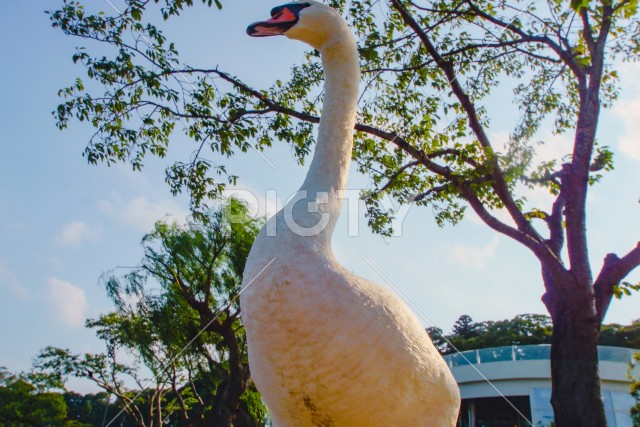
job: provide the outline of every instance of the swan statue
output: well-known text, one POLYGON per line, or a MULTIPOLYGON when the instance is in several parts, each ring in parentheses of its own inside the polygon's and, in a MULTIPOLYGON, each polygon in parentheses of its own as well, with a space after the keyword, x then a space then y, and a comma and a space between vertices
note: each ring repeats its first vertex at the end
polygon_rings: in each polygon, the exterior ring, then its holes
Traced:
POLYGON ((268 408, 274 425, 282 427, 315 426, 358 427, 381 426, 423 426, 446 427, 455 425, 460 403, 459 390, 448 368, 414 314, 391 292, 379 285, 354 275, 337 262, 331 249, 331 237, 342 206, 341 190, 345 188, 351 156, 360 76, 359 61, 355 40, 345 20, 332 8, 312 0, 302 0, 272 8, 270 20, 251 24, 246 31, 255 37, 282 35, 307 43, 320 52, 325 76, 325 96, 315 151, 305 180, 297 194, 273 217, 268 220, 256 238, 246 264, 240 301, 248 345, 249 360, 252 377, 268 408))

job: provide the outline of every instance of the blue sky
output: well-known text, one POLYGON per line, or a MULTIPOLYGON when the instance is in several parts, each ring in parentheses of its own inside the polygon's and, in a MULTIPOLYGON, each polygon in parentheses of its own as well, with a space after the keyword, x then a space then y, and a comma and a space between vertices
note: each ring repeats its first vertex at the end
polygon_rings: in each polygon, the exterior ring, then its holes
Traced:
MULTIPOLYGON (((3 101, 0 105, 0 318, 0 365, 13 370, 27 370, 39 349, 47 345, 66 347, 78 352, 103 350, 99 341, 83 327, 84 319, 109 310, 111 306, 97 280, 102 273, 116 267, 136 265, 143 253, 138 242, 159 218, 184 218, 189 204, 184 197, 172 198, 164 181, 163 162, 151 159, 142 173, 131 172, 127 166, 88 166, 81 154, 92 130, 76 123, 64 132, 57 131, 51 112, 58 104, 57 91, 83 71, 70 61, 77 42, 52 29, 43 10, 56 8, 61 1, 11 2, 0 16, 4 66, 0 67, 3 101)), ((396 285, 429 321, 448 331, 457 317, 466 312, 476 320, 503 319, 521 313, 545 313, 538 265, 529 251, 490 231, 472 214, 459 226, 438 229, 428 208, 410 208, 402 224, 400 236, 384 239, 369 233, 362 212, 348 214, 346 207, 334 237, 335 254, 350 270, 384 284, 386 280, 396 285)), ((637 78, 640 67, 624 63, 620 72, 624 85, 616 108, 604 112, 598 139, 616 151, 616 170, 591 192, 589 200, 589 232, 594 270, 598 269, 606 252, 626 253, 640 238, 640 83, 637 78)), ((218 65, 249 83, 265 88, 278 78, 286 79, 290 65, 302 59, 303 45, 281 38, 254 40, 244 35, 246 24, 265 17, 274 2, 236 0, 219 14, 200 7, 186 12, 182 18, 171 22, 169 31, 185 61, 208 68, 218 65)), ((240 175, 238 194, 256 194, 258 213, 273 212, 277 200, 285 200, 301 184, 306 169, 297 165, 288 147, 278 143, 266 153, 269 163, 254 152, 231 160, 229 168, 240 175)), ((496 97, 489 106, 499 116, 490 132, 495 139, 506 138, 515 107, 503 97, 496 97)), ((640 295, 612 303, 606 322, 624 322, 640 317, 640 295)), ((540 157, 554 156, 570 143, 569 136, 553 138, 544 133, 541 137, 553 142, 541 147, 540 157)), ((173 155, 190 153, 189 142, 177 133, 173 155)), ((368 178, 352 174, 349 188, 356 190, 367 186, 368 178)), ((92 4, 109 12, 107 0, 95 0, 92 4)), ((548 200, 543 193, 532 193, 530 200, 548 200)), ((639 281, 640 275, 637 271, 628 279, 639 281)))

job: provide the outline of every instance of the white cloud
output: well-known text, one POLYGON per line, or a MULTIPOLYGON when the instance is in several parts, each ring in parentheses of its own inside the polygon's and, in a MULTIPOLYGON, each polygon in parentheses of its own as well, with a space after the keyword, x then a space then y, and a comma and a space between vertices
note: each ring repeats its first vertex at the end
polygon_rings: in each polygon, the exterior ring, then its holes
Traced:
MULTIPOLYGON (((490 214, 505 224, 513 226, 514 223, 509 213, 504 207, 500 209, 489 210, 490 214)), ((465 220, 467 219, 471 222, 475 224, 485 225, 484 221, 481 219, 471 207, 469 207, 465 216, 465 220)))
POLYGON ((536 145, 534 158, 536 162, 539 162, 556 160, 561 163, 565 157, 572 153, 573 147, 573 138, 571 133, 557 135, 547 131, 538 137, 533 139, 542 142, 542 144, 536 145))
MULTIPOLYGON (((568 154, 571 153, 573 143, 570 134, 556 135, 546 130, 532 140, 543 142, 534 146, 535 151, 532 164, 534 168, 542 162, 557 160, 558 166, 568 154)), ((519 197, 523 197, 527 199, 525 206, 525 211, 529 209, 536 208, 550 211, 555 198, 547 189, 539 187, 532 189, 520 185, 517 189, 515 194, 519 197)), ((509 139, 509 132, 505 131, 492 131, 490 134, 491 139, 494 143, 498 152, 506 153, 509 139)), ((500 209, 489 209, 490 213, 500 221, 511 226, 516 226, 509 213, 504 207, 500 209)), ((470 207, 468 210, 471 214, 466 217, 474 224, 485 224, 470 207)))
POLYGON ((490 242, 485 245, 480 246, 462 245, 453 246, 449 250, 451 256, 458 262, 475 267, 484 267, 489 259, 494 258, 499 242, 499 236, 495 236, 490 242))
POLYGON ((151 231, 155 223, 160 220, 173 222, 184 223, 187 216, 188 212, 171 199, 151 200, 144 196, 138 196, 129 200, 124 200, 119 194, 113 194, 108 200, 104 199, 99 202, 99 210, 103 213, 116 219, 141 231, 147 232, 151 231))
POLYGON ((491 130, 488 135, 490 140, 496 151, 503 154, 506 152, 509 140, 510 134, 507 130, 491 130))
POLYGON ((8 289, 20 300, 24 301, 28 299, 30 295, 26 287, 21 284, 13 272, 7 267, 5 263, 0 260, 0 288, 4 288, 8 289))
MULTIPOLYGON (((570 133, 557 135, 548 130, 544 130, 532 138, 532 141, 541 143, 533 145, 535 150, 533 165, 545 161, 557 160, 561 162, 563 157, 571 153, 573 142, 572 137, 570 133)), ((492 131, 489 135, 492 142, 497 151, 503 154, 507 152, 507 147, 509 143, 510 134, 506 131, 492 131)))
POLYGON ((74 221, 67 225, 56 235, 55 240, 57 244, 67 247, 79 247, 83 242, 96 241, 100 239, 102 235, 102 228, 99 226, 91 226, 81 221, 74 221))
POLYGON ((27 229, 27 225, 23 222, 19 222, 18 220, 18 222, 14 222, 9 224, 8 227, 9 230, 14 231, 22 231, 27 229))
POLYGON ((79 327, 83 326, 86 316, 88 305, 87 299, 84 290, 66 281, 51 277, 48 281, 49 292, 48 292, 53 313, 56 320, 66 325, 73 327, 79 327))
POLYGON ((622 121, 624 128, 624 132, 619 141, 619 149, 621 153, 635 160, 640 160, 640 99, 626 100, 620 101, 613 111, 622 121))
POLYGON ((634 93, 640 91, 640 81, 638 81, 637 76, 640 71, 640 63, 636 62, 623 62, 616 65, 620 76, 620 80, 624 85, 622 92, 630 92, 634 93))
POLYGON ((618 67, 621 85, 621 98, 612 110, 614 115, 618 117, 622 122, 623 132, 618 141, 620 153, 627 156, 632 159, 640 160, 640 99, 640 84, 638 81, 637 76, 640 71, 640 64, 631 62, 622 64, 618 67))

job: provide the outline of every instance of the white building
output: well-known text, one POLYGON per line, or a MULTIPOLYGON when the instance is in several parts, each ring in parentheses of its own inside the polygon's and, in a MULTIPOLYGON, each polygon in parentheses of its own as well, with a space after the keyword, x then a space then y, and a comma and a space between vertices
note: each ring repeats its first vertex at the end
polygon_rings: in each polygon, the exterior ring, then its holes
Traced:
MULTIPOLYGON (((462 404, 458 427, 546 427, 552 425, 553 413, 550 401, 551 392, 550 345, 523 345, 472 350, 444 357, 460 387, 462 404)), ((630 394, 630 380, 627 375, 634 350, 625 348, 600 346, 598 350, 601 381, 606 414, 609 427, 633 427, 629 411, 634 402, 630 394)), ((640 369, 637 365, 632 375, 640 377, 640 369)))

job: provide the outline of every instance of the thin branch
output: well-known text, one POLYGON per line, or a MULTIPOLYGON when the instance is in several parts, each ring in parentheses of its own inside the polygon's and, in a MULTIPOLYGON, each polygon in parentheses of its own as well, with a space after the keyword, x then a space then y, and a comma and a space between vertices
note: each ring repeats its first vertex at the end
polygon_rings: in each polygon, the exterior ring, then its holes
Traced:
POLYGON ((396 179, 404 172, 408 169, 416 166, 420 164, 419 160, 415 160, 401 167, 389 177, 387 183, 373 193, 375 195, 380 194, 386 191, 390 186, 394 184, 396 179))
MULTIPOLYGON (((462 193, 474 211, 486 225, 498 232, 515 240, 522 244, 533 252, 540 261, 549 271, 554 278, 560 278, 566 273, 560 260, 547 247, 523 232, 501 221, 491 214, 484 206, 482 202, 468 185, 462 186, 462 193)), ((562 286, 563 280, 555 280, 562 286)))
POLYGON ((549 23, 541 18, 541 17, 531 12, 530 10, 522 9, 516 7, 505 2, 505 7, 513 10, 519 14, 523 14, 527 15, 532 18, 532 19, 541 23, 544 27, 549 29, 550 31, 559 36, 559 31, 555 28, 549 25, 549 23))
POLYGON ((582 22, 583 32, 583 38, 589 50, 591 57, 593 57, 596 53, 596 43, 594 39, 593 29, 592 29, 588 13, 588 9, 583 7, 579 13, 582 22))
POLYGON ((566 180, 561 179, 560 184, 560 192, 553 204, 551 213, 545 220, 549 229, 550 236, 549 237, 548 244, 551 249, 560 260, 560 254, 564 244, 565 238, 565 234, 563 221, 564 217, 564 210, 567 197, 566 180))
POLYGON ((485 12, 480 8, 468 0, 469 5, 476 15, 484 19, 521 37, 521 38, 530 42, 538 42, 546 45, 554 51, 567 65, 575 74, 579 81, 584 81, 586 77, 584 71, 576 61, 571 52, 563 48, 546 35, 539 36, 535 36, 528 34, 511 23, 503 21, 485 12))
POLYGON ((635 0, 624 0, 619 3, 613 6, 613 11, 616 12, 620 9, 624 7, 633 1, 635 0))
POLYGON ((424 199, 430 195, 434 193, 438 193, 446 190, 450 187, 447 183, 442 185, 433 187, 427 191, 421 194, 420 194, 412 199, 415 202, 420 201, 424 199))
MULTIPOLYGON (((469 126, 483 148, 493 151, 488 138, 481 123, 474 105, 469 97, 461 86, 452 63, 444 59, 439 53, 427 35, 406 8, 401 4, 400 0, 390 0, 394 7, 400 14, 405 24, 414 30, 421 40, 427 51, 447 77, 452 91, 458 99, 469 120, 469 126)), ((510 193, 508 186, 504 178, 496 156, 491 157, 493 181, 493 187, 496 193, 517 225, 519 230, 539 242, 543 240, 520 210, 517 204, 510 193)), ((523 38, 528 37, 525 33, 521 33, 523 38)))

